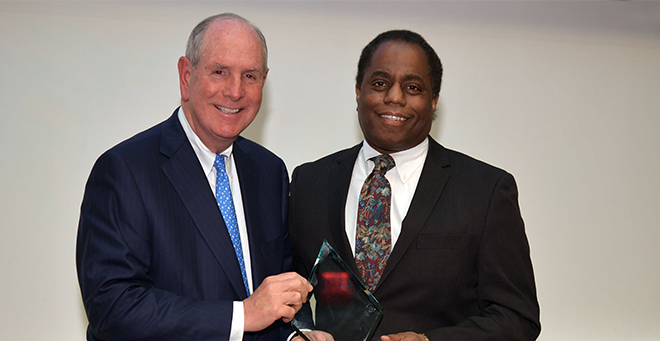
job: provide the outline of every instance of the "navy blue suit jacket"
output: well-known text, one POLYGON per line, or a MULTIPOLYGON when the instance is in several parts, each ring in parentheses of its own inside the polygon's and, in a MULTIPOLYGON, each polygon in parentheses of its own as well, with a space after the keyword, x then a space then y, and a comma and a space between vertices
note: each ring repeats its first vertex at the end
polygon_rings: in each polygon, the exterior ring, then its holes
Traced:
MULTIPOLYGON (((224 222, 202 168, 181 126, 175 111, 168 120, 121 143, 103 154, 94 165, 87 183, 81 209, 77 246, 77 269, 84 304, 89 322, 87 340, 225 340, 229 338, 232 314, 232 302, 245 299, 246 295, 238 263, 224 222)), ((240 183, 249 238, 254 288, 258 287, 265 277, 291 270, 291 254, 287 228, 288 192, 288 174, 281 159, 256 143, 239 137, 234 143, 233 153, 240 183)), ((288 327, 280 321, 260 333, 246 333, 245 340, 279 340, 289 334, 288 327)))

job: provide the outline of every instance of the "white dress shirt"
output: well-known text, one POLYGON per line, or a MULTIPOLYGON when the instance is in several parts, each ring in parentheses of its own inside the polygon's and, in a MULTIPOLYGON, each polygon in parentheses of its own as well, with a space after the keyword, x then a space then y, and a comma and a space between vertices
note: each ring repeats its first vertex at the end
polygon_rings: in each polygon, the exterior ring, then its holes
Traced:
MULTIPOLYGON (((252 281, 251 262, 247 230, 240 186, 235 163, 233 157, 233 144, 220 154, 227 156, 225 159, 225 165, 230 185, 241 241, 245 266, 250 293, 254 291, 252 281)), ((214 166, 216 155, 208 149, 194 132, 186 118, 182 108, 178 109, 178 117, 186 135, 189 140, 206 176, 213 195, 215 195, 217 172, 214 166)), ((241 341, 244 333, 244 307, 242 301, 235 301, 233 305, 233 312, 230 337, 229 341, 241 341)))
MULTIPOLYGON (((390 214, 391 236, 391 246, 393 250, 401 232, 402 222, 409 208, 421 175, 424 162, 428 153, 429 144, 428 138, 416 146, 407 150, 389 154, 395 160, 395 167, 389 170, 385 176, 391 185, 391 205, 390 214)), ((373 171, 375 163, 368 159, 381 154, 364 141, 354 165, 345 209, 345 229, 354 256, 355 251, 358 205, 361 190, 368 175, 373 171)))

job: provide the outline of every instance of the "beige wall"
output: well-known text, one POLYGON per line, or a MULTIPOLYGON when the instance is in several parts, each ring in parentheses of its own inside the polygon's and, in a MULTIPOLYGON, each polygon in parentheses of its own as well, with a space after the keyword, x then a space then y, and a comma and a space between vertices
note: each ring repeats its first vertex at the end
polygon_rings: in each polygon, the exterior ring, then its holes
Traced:
POLYGON ((660 336, 660 246, 660 154, 660 5, 653 2, 484 2, 273 2, 223 3, 144 2, 0 3, 0 101, 2 109, 0 156, 0 340, 83 340, 86 323, 77 285, 74 259, 77 222, 84 183, 96 157, 116 143, 168 117, 179 102, 176 64, 192 26, 208 15, 233 10, 258 24, 267 36, 270 50, 270 69, 262 112, 245 135, 267 146, 285 160, 289 169, 362 140, 355 114, 354 73, 361 48, 380 31, 406 27, 423 34, 440 55, 446 70, 433 135, 441 143, 503 168, 516 175, 536 273, 544 329, 539 340, 653 340, 660 336))

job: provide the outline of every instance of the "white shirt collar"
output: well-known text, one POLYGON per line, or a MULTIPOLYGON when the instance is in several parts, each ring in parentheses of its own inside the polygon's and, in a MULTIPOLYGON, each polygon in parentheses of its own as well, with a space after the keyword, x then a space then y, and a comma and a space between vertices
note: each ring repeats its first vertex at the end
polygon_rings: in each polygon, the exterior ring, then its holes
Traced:
MULTIPOLYGON (((416 146, 406 150, 389 154, 394 160, 396 173, 404 184, 410 177, 413 172, 420 167, 422 167, 428 153, 429 146, 428 137, 421 142, 421 143, 416 146)), ((373 171, 374 163, 368 159, 381 154, 383 154, 370 146, 366 141, 363 141, 363 146, 358 157, 366 166, 369 172, 373 171)))
MULTIPOLYGON (((196 155, 199 160, 203 170, 206 175, 213 171, 213 167, 216 155, 216 154, 210 151, 203 143, 199 137, 195 134, 186 118, 182 108, 180 106, 177 115, 187 137, 191 144, 196 155)), ((233 142, 227 149, 220 153, 228 157, 225 160, 225 166, 230 168, 232 164, 231 160, 233 148, 233 142)), ((232 174, 227 167, 227 174, 232 174)))

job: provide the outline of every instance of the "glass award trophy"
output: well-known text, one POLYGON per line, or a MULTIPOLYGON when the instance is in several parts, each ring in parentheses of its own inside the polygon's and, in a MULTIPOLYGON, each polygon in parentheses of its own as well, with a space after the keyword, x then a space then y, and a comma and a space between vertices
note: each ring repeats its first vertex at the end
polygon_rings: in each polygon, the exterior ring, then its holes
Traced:
POLYGON ((313 329, 328 332, 334 337, 335 341, 369 341, 383 315, 383 308, 361 281, 350 269, 328 242, 324 240, 308 280, 315 287, 310 296, 316 301, 308 305, 311 309, 302 308, 291 323, 294 330, 309 328, 313 320, 313 329))

